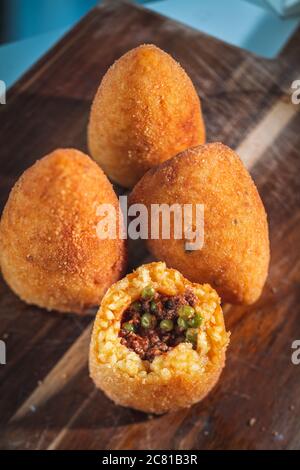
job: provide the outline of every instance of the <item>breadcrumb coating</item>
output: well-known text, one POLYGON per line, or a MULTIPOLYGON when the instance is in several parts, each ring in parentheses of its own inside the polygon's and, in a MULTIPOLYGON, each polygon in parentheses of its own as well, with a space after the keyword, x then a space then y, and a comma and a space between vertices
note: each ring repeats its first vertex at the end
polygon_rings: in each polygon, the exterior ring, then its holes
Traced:
POLYGON ((90 374, 96 385, 118 404, 153 413, 160 413, 189 406, 205 397, 217 381, 224 365, 226 348, 229 342, 229 334, 225 329, 223 316, 218 295, 209 285, 200 285, 191 283, 176 270, 167 268, 165 263, 157 262, 141 266, 136 271, 119 281, 110 288, 103 299, 94 324, 90 349, 90 374), (152 362, 141 359, 139 355, 122 345, 119 338, 120 323, 124 310, 141 295, 141 291, 150 283, 158 292, 168 295, 182 294, 189 287, 197 297, 196 311, 204 318, 198 330, 198 338, 196 350, 187 342, 181 343, 168 352, 155 357, 152 362))
POLYGON ((183 69, 170 55, 153 45, 142 45, 126 53, 112 65, 103 78, 92 105, 88 130, 88 140, 90 153, 112 180, 125 187, 132 187, 147 170, 191 146, 205 143, 205 130, 199 98, 190 79, 183 69))
POLYGON ((97 235, 96 228, 99 218, 96 214, 97 206, 102 203, 111 203, 118 211, 118 200, 110 183, 100 168, 86 155, 74 149, 58 149, 40 160, 23 173, 11 191, 1 219, 0 228, 0 263, 3 276, 7 283, 18 296, 29 304, 34 304, 49 310, 84 313, 89 308, 100 304, 101 299, 108 287, 122 275, 126 260, 126 251, 124 240, 100 240, 97 235))

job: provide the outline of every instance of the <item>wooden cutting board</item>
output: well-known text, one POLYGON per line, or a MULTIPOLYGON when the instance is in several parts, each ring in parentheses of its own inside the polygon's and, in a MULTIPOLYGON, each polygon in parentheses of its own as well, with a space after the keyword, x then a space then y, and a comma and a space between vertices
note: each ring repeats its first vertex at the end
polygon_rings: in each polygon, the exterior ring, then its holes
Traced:
MULTIPOLYGON (((221 141, 236 149, 253 175, 268 212, 271 238, 272 258, 269 277, 261 299, 251 307, 224 306, 226 323, 232 334, 226 367, 220 381, 208 398, 190 409, 156 417, 116 406, 94 387, 88 376, 87 357, 92 318, 51 313, 23 304, 0 279, 0 337, 7 343, 7 364, 0 366, 0 396, 1 448, 13 449, 225 449, 300 448, 300 367, 291 363, 291 343, 300 337, 300 257, 300 106, 291 104, 290 89, 291 82, 300 77, 300 30, 296 33, 279 58, 273 61, 261 59, 146 10, 123 2, 110 2, 93 10, 18 82, 8 94, 7 104, 0 107, 0 202, 2 207, 14 182, 27 167, 54 148, 72 146, 86 151, 86 128, 91 102, 102 76, 113 61, 128 50, 142 43, 154 43, 173 55, 183 66, 191 77, 201 97, 209 141, 221 141)), ((143 245, 135 243, 131 245, 129 271, 148 257, 143 245)))

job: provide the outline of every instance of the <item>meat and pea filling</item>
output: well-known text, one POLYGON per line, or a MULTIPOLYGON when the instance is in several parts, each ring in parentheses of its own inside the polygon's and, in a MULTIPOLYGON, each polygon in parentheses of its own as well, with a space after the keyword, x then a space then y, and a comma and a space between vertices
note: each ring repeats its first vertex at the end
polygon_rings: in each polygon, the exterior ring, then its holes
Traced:
POLYGON ((147 286, 143 290, 139 299, 132 303, 125 311, 122 317, 120 333, 121 343, 138 354, 142 360, 152 361, 157 356, 168 351, 181 342, 191 342, 195 350, 197 343, 197 329, 200 325, 202 321, 201 315, 195 311, 196 302, 197 298, 191 290, 186 290, 183 295, 170 296, 164 295, 158 292, 151 286, 147 286))

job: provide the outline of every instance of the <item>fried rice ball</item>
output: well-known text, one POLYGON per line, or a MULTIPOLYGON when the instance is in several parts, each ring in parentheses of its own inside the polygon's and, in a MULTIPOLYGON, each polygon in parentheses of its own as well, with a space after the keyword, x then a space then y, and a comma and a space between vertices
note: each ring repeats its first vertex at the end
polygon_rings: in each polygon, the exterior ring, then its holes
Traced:
POLYGON ((224 365, 226 348, 229 342, 229 333, 226 332, 219 298, 215 290, 208 285, 201 285, 190 282, 174 269, 168 269, 164 262, 155 262, 142 266, 112 286, 104 297, 95 320, 90 348, 90 374, 96 385, 117 404, 156 414, 191 406, 206 396, 217 382, 224 365), (148 303, 153 312, 153 301, 157 307, 157 315, 165 319, 154 326, 144 322, 148 303), (171 334, 169 329, 163 333, 156 332, 162 329, 167 321, 173 324, 172 337, 179 336, 180 340, 167 347, 165 337, 171 334), (183 322, 193 322, 193 334, 191 339, 189 327, 183 322), (149 340, 152 341, 152 355, 144 357, 149 350, 149 340), (140 316, 136 311, 138 303, 142 303, 140 316), (192 317, 186 318, 186 312, 192 311, 192 317), (163 298, 163 303, 156 299, 163 298), (155 335, 161 338, 154 340, 155 335), (157 346, 154 353, 153 346, 157 346))
POLYGON ((25 302, 52 310, 83 313, 89 308, 100 304, 101 299, 108 287, 121 276, 125 266, 126 254, 124 240, 116 239, 101 239, 97 236, 96 229, 99 217, 96 213, 98 206, 102 203, 110 203, 118 213, 118 200, 109 181, 97 164, 82 152, 72 149, 58 149, 41 159, 23 173, 13 188, 3 212, 0 224, 0 263, 3 276, 9 286, 25 302))
POLYGON ((270 255, 267 219, 265 209, 252 179, 235 152, 221 143, 213 143, 189 149, 149 171, 134 188, 130 197, 130 203, 143 203, 151 213, 151 204, 192 204, 194 218, 189 223, 195 236, 195 218, 196 204, 204 204, 204 242, 202 248, 195 250, 187 250, 187 241, 184 236, 179 239, 174 238, 174 219, 171 217, 171 239, 163 239, 160 231, 158 239, 147 239, 148 247, 155 257, 166 262, 168 266, 177 269, 193 282, 206 282, 212 285, 225 302, 243 304, 251 304, 260 297, 267 275, 270 255))
POLYGON ((148 169, 168 159, 185 149, 205 142, 205 131, 199 98, 189 77, 181 67, 170 55, 153 45, 142 45, 128 52, 113 64, 103 78, 92 105, 88 129, 88 143, 91 156, 96 160, 111 179, 124 187, 131 188, 148 169))

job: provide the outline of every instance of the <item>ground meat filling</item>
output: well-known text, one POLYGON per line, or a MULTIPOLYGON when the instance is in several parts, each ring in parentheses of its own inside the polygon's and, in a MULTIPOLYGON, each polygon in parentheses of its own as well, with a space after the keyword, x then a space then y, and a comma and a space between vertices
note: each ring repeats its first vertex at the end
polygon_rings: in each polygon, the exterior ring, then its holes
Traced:
POLYGON ((122 316, 120 333, 121 343, 131 350, 135 352, 144 360, 152 361, 157 356, 168 351, 181 342, 191 342, 196 349, 198 328, 202 322, 202 318, 199 314, 195 312, 195 308, 197 299, 192 290, 187 289, 183 295, 169 296, 156 292, 153 287, 148 286, 142 290, 141 297, 131 304, 125 311, 122 316))

